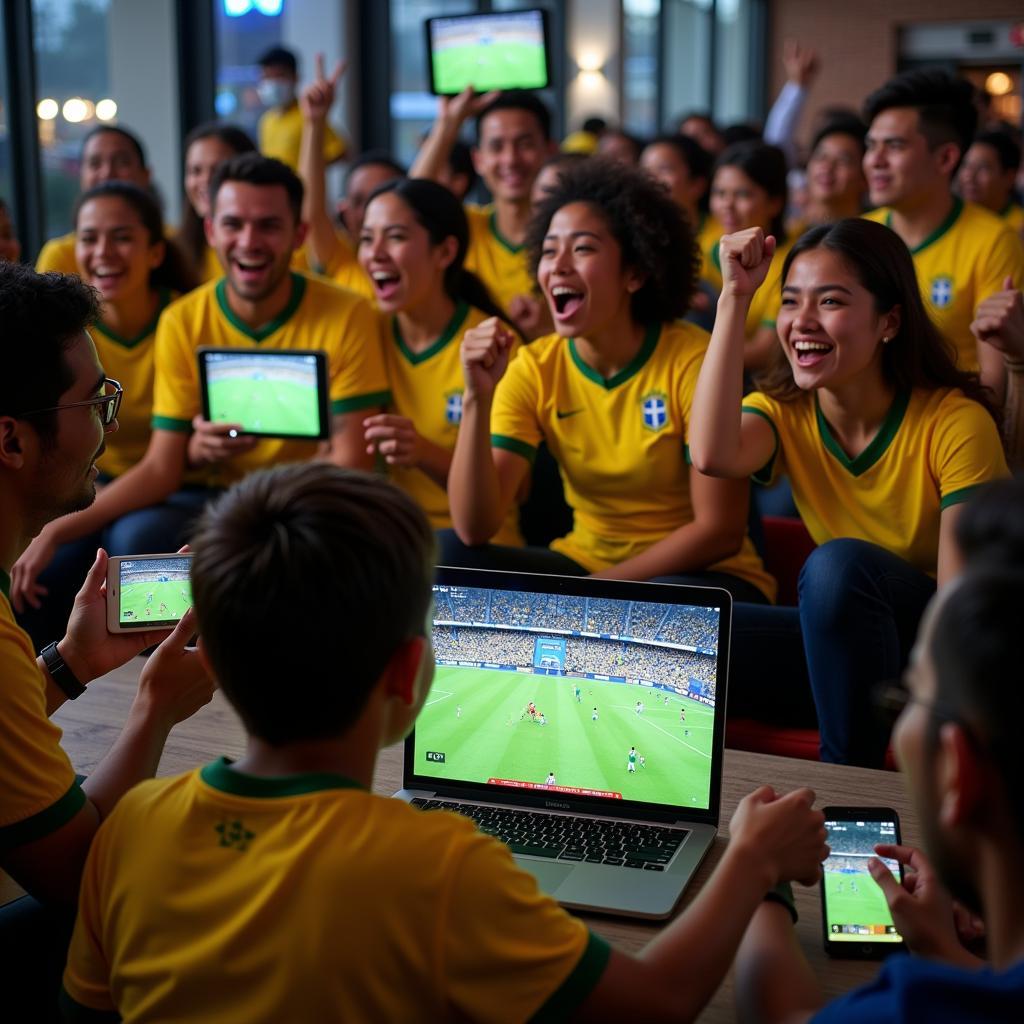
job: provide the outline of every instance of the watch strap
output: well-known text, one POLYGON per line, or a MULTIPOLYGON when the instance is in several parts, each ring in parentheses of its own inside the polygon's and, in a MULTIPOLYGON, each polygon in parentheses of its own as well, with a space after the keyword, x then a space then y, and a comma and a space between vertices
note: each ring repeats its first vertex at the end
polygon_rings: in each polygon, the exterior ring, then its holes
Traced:
POLYGON ((56 641, 43 648, 40 653, 48 672, 55 683, 65 694, 68 698, 73 700, 85 692, 86 687, 81 683, 60 655, 56 641))

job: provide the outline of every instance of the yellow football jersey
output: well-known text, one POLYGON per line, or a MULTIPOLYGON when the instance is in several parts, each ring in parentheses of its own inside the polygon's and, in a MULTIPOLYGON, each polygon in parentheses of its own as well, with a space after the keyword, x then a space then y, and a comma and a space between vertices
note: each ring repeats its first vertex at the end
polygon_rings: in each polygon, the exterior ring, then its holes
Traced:
MULTIPOLYGON (((911 250, 922 299, 931 319, 957 350, 958 363, 962 369, 975 372, 979 369, 976 341, 969 328, 979 303, 1002 288, 1006 275, 1011 275, 1019 288, 1024 284, 1024 254, 1019 239, 1005 221, 982 207, 956 198, 949 216, 927 239, 911 250)), ((892 212, 883 206, 864 215, 868 218, 891 227, 892 212)))
MULTIPOLYGON (((760 327, 774 328, 781 305, 781 278, 784 262, 793 244, 793 240, 788 240, 777 248, 765 279, 754 295, 745 322, 745 333, 748 338, 752 337, 760 327)), ((711 282, 720 290, 722 286, 721 265, 719 242, 716 240, 708 253, 714 277, 711 282)))
POLYGON ((535 282, 529 271, 525 246, 513 244, 501 236, 497 228, 495 211, 492 205, 483 207, 467 204, 465 210, 469 224, 469 242, 465 263, 465 268, 478 276, 501 307, 507 310, 511 300, 519 295, 534 296, 535 282))
POLYGON ((702 212, 700 222, 697 227, 696 240, 701 256, 700 277, 710 283, 715 289, 720 291, 722 285, 720 268, 713 262, 712 254, 717 248, 717 244, 723 233, 722 225, 714 216, 706 212, 702 212))
POLYGON ((205 283, 220 278, 223 274, 223 268, 217 255, 216 250, 211 247, 207 246, 204 253, 202 266, 200 283, 205 283))
POLYGON ((1018 234, 1024 234, 1024 206, 1011 200, 998 215, 1018 234))
POLYGON ((38 255, 35 268, 38 273, 55 272, 70 274, 75 274, 79 272, 75 254, 75 233, 71 232, 65 235, 48 240, 43 246, 38 255))
MULTIPOLYGON (((421 437, 453 453, 461 419, 464 382, 460 356, 461 338, 465 332, 489 317, 487 313, 460 303, 445 330, 432 346, 416 354, 405 345, 396 317, 381 316, 385 359, 395 412, 412 420, 421 437)), ((450 528, 452 524, 447 492, 419 469, 391 465, 388 469, 390 477, 421 504, 435 529, 450 528)), ((518 527, 518 506, 514 506, 493 543, 519 545, 523 543, 518 527)))
MULTIPOLYGON (((340 414, 385 405, 389 398, 377 320, 367 301, 323 281, 292 273, 292 297, 286 309, 272 322, 254 332, 229 309, 226 279, 207 283, 168 307, 158 324, 155 357, 156 368, 152 428, 189 433, 193 417, 202 412, 196 351, 201 346, 220 348, 255 348, 302 351, 323 350, 328 354, 328 378, 331 413, 340 414)), ((264 438, 250 451, 210 468, 209 484, 224 487, 253 470, 278 463, 310 459, 317 453, 317 442, 264 438)))
POLYGON ((31 639, 17 625, 8 599, 10 583, 7 573, 0 568, 0 674, 4 682, 0 689, 0 853, 42 838, 54 832, 74 817, 85 803, 85 795, 77 783, 71 764, 60 745, 61 731, 47 716, 45 682, 37 663, 31 639))
MULTIPOLYGON (((633 363, 606 381, 581 359, 573 339, 550 335, 522 348, 497 387, 491 416, 492 446, 516 453, 531 461, 541 440, 545 440, 558 463, 574 518, 572 532, 550 545, 593 573, 633 557, 693 518, 685 450, 694 389, 708 341, 707 333, 691 323, 681 322, 650 328, 633 363)), ((745 538, 738 554, 706 568, 744 578, 774 598, 775 583, 764 569, 749 539, 745 538)))
MULTIPOLYGON (((269 109, 261 117, 258 123, 258 143, 262 155, 280 160, 298 173, 299 158, 303 121, 301 109, 296 101, 282 111, 276 108, 269 109)), ((323 152, 325 162, 330 163, 341 158, 346 153, 346 146, 329 125, 325 125, 323 152)))
POLYGON ((776 434, 776 451, 772 461, 755 479, 768 484, 783 472, 789 477, 797 509, 816 544, 840 537, 863 539, 885 548, 930 575, 936 572, 941 510, 968 499, 978 486, 1009 474, 995 422, 981 405, 965 397, 958 389, 943 388, 929 391, 920 389, 897 397, 875 438, 861 454, 851 459, 836 441, 813 393, 800 396, 796 401, 782 403, 758 391, 744 396, 743 411, 765 417, 776 434))
POLYGON ((375 303, 376 296, 371 279, 358 261, 355 251, 346 234, 338 230, 336 234, 338 245, 332 260, 323 268, 312 268, 317 272, 330 279, 336 284, 364 297, 375 303))
POLYGON ((222 760, 180 776, 144 782, 123 797, 94 840, 84 871, 79 911, 64 977, 64 989, 79 1006, 119 1013, 123 1021, 216 1021, 220 1024, 250 1024, 254 1021, 525 1021, 545 1010, 553 1020, 570 1016, 595 987, 610 957, 608 946, 543 893, 500 842, 479 832, 470 820, 443 811, 424 813, 400 801, 370 794, 344 776, 325 773, 268 778, 242 774, 222 760))

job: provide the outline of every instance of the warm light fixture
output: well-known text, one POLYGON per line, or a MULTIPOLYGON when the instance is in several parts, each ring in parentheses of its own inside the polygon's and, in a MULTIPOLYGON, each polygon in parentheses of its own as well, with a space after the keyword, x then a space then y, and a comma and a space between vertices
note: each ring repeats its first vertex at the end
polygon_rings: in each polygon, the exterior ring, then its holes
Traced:
POLYGON ((72 97, 63 103, 62 112, 65 120, 71 123, 79 123, 87 119, 89 115, 89 105, 87 105, 87 101, 79 97, 72 97))
POLYGON ((581 72, 588 73, 603 73, 604 60, 600 54, 594 51, 589 51, 581 54, 577 59, 577 66, 581 72))
POLYGON ((1007 94, 1013 89, 1013 84, 1010 76, 1003 72, 997 71, 988 75, 985 82, 986 91, 995 96, 1002 96, 1007 94))
POLYGON ((59 110, 59 106, 56 100, 49 98, 43 98, 37 105, 36 111, 37 115, 40 120, 49 121, 57 117, 59 110))
POLYGON ((97 102, 95 112, 97 119, 104 122, 111 121, 116 118, 118 110, 117 104, 112 98, 106 98, 97 102))

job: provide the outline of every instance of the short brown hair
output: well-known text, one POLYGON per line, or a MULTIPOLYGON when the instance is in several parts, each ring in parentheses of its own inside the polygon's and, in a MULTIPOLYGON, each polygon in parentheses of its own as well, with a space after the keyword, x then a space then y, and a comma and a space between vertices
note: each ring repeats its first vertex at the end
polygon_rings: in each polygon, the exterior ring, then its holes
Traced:
POLYGON ((193 540, 192 592, 203 642, 221 687, 251 734, 273 745, 340 735, 356 721, 386 664, 403 642, 423 632, 431 595, 434 536, 423 512, 408 496, 383 478, 319 462, 277 467, 251 474, 211 505, 201 519, 193 540))

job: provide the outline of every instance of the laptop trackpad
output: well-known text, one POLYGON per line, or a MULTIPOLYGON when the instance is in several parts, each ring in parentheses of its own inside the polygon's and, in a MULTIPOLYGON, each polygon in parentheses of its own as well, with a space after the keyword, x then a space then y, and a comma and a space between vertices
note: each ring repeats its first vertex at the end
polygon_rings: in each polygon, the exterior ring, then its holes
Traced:
POLYGON ((541 890, 552 895, 574 869, 574 864, 562 864, 545 861, 516 857, 516 862, 535 877, 541 890))

